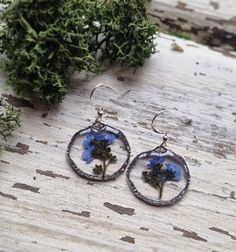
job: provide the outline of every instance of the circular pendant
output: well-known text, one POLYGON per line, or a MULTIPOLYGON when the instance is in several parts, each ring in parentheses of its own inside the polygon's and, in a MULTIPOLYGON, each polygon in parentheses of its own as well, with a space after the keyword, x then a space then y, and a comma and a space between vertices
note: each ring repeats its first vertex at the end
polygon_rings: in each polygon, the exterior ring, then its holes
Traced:
POLYGON ((142 153, 135 157, 128 168, 127 172, 127 176, 128 184, 131 190, 136 197, 148 204, 156 206, 169 206, 173 205, 181 199, 182 199, 188 188, 190 183, 190 175, 188 167, 184 159, 170 150, 164 149, 157 149, 159 148, 153 150, 142 153))
POLYGON ((129 161, 130 155, 130 147, 128 142, 124 134, 119 130, 108 125, 106 125, 100 122, 96 122, 91 126, 81 130, 76 133, 72 138, 67 148, 67 159, 69 164, 76 173, 82 177, 90 180, 97 181, 107 181, 114 180, 123 173, 127 166, 129 161))

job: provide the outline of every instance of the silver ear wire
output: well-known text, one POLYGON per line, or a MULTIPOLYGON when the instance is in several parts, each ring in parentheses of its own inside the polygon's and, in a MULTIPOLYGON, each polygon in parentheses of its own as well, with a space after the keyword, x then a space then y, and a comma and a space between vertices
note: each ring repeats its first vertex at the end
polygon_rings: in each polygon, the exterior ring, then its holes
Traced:
POLYGON ((164 147, 167 141, 168 141, 168 137, 167 132, 161 132, 156 129, 154 125, 154 123, 158 116, 167 111, 165 110, 162 111, 156 114, 153 118, 151 123, 151 127, 154 132, 158 134, 165 135, 163 136, 163 140, 162 144, 157 147, 158 148, 166 148, 164 147))
POLYGON ((164 133, 159 131, 154 127, 154 123, 158 116, 164 113, 165 112, 167 111, 164 110, 156 114, 153 118, 151 123, 151 127, 154 132, 158 134, 166 134, 167 136, 167 133, 164 133))
MULTIPOLYGON (((92 103, 94 105, 92 101, 93 101, 93 97, 96 90, 100 87, 105 87, 110 89, 114 91, 118 91, 113 88, 109 86, 102 83, 101 83, 97 85, 96 85, 94 89, 91 92, 90 96, 90 100, 92 103)), ((97 108, 97 114, 98 116, 95 122, 96 124, 96 122, 100 122, 100 121, 104 114, 104 109, 102 106, 101 108, 97 108)))
POLYGON ((93 96, 97 88, 98 89, 99 87, 103 87, 102 86, 110 89, 114 91, 116 91, 116 90, 109 86, 102 83, 101 83, 97 85, 96 85, 94 89, 91 91, 90 98, 91 102, 93 100, 93 96))

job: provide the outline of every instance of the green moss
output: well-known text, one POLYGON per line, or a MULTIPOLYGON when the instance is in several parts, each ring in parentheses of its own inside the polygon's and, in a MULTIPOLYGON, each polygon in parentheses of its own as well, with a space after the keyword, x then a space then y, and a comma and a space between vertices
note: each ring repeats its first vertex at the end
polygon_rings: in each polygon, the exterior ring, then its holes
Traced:
POLYGON ((6 141, 8 136, 10 136, 15 129, 20 125, 19 115, 19 111, 15 109, 12 105, 10 105, 5 102, 4 102, 2 98, 0 98, 0 138, 6 141))
POLYGON ((1 19, 3 23, 3 28, 0 34, 0 51, 8 57, 5 65, 8 78, 8 83, 20 94, 26 95, 30 94, 38 98, 47 103, 52 104, 60 102, 64 97, 68 91, 69 76, 69 69, 73 69, 79 72, 84 70, 98 74, 101 64, 105 61, 115 62, 123 66, 135 68, 143 66, 145 60, 155 52, 155 46, 153 40, 157 30, 156 26, 147 20, 146 11, 146 0, 107 0, 103 1, 89 0, 16 0, 12 1, 0 0, 6 6, 1 14, 1 19))

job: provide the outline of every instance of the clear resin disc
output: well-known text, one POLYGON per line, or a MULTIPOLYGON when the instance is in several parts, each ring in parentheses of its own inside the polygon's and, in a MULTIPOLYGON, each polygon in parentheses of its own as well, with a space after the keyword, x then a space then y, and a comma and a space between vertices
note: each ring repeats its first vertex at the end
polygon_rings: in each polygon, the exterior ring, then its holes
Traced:
POLYGON ((82 177, 90 180, 97 181, 106 181, 115 180, 118 176, 122 174, 126 168, 128 164, 130 156, 130 147, 128 142, 126 138, 123 133, 119 130, 108 125, 98 122, 97 122, 91 126, 76 133, 72 138, 68 146, 67 151, 67 158, 68 162, 75 172, 82 177))
POLYGON ((161 151, 158 148, 151 151, 144 152, 136 156, 128 168, 127 173, 127 178, 129 186, 134 195, 141 200, 148 204, 156 206, 169 206, 174 204, 182 198, 186 192, 190 183, 190 176, 188 168, 186 163, 184 159, 180 156, 169 150, 165 149, 161 151))

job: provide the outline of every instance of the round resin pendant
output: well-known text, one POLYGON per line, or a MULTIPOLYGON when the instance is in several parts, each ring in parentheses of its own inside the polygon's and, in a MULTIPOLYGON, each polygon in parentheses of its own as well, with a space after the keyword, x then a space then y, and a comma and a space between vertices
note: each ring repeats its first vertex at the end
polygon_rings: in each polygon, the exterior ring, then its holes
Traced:
POLYGON ((124 134, 119 130, 108 125, 106 125, 100 122, 95 122, 93 125, 79 131, 73 136, 68 146, 67 151, 67 158, 68 162, 75 172, 82 177, 90 180, 97 181, 107 181, 114 180, 120 175, 124 172, 128 164, 130 156, 130 147, 128 142, 124 134))
POLYGON ((171 151, 161 147, 150 151, 144 152, 136 156, 128 168, 127 173, 127 178, 129 186, 134 195, 141 200, 148 204, 156 206, 168 206, 173 205, 181 199, 182 199, 188 188, 190 183, 190 174, 186 163, 184 159, 180 156, 171 151))

